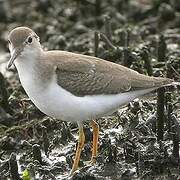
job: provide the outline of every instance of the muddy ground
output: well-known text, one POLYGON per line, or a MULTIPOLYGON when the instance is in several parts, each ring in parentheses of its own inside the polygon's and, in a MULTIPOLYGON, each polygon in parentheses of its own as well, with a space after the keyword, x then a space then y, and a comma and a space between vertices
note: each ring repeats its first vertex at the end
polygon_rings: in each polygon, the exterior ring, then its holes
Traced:
MULTIPOLYGON (((100 57, 113 62, 121 64, 148 75, 170 77, 180 82, 180 0, 174 0, 76 0, 72 1, 62 0, 42 0, 38 1, 28 0, 0 0, 0 7, 0 130, 0 180, 13 179, 36 179, 41 180, 68 179, 68 174, 72 166, 77 141, 78 129, 76 124, 50 118, 41 113, 31 102, 26 95, 20 83, 16 69, 6 70, 6 63, 9 58, 7 39, 9 31, 18 26, 29 26, 38 34, 45 49, 60 49, 100 57)), ((71 179, 82 180, 101 180, 138 179, 180 179, 179 143, 180 133, 180 87, 164 88, 155 93, 136 100, 121 108, 111 116, 98 119, 100 130, 99 151, 96 164, 92 166, 88 164, 91 156, 92 131, 88 122, 84 123, 86 139, 86 144, 81 156, 80 169, 71 179)))

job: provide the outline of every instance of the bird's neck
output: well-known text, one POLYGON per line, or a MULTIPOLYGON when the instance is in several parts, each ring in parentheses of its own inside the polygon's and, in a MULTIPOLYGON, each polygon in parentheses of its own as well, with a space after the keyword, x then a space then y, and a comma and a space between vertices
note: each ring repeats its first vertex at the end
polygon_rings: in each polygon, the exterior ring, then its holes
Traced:
POLYGON ((37 65, 40 57, 41 55, 41 53, 39 52, 25 51, 27 52, 23 52, 15 61, 15 65, 18 71, 20 77, 21 77, 27 74, 31 75, 31 72, 33 76, 35 69, 34 69, 37 65))
POLYGON ((22 85, 27 83, 27 81, 32 84, 34 83, 40 86, 41 86, 45 87, 52 78, 53 73, 50 72, 53 71, 53 68, 49 66, 47 66, 44 60, 44 52, 42 51, 39 52, 38 53, 36 52, 32 53, 32 52, 27 53, 21 56, 15 61, 15 65, 18 71, 19 77, 22 84, 22 85))

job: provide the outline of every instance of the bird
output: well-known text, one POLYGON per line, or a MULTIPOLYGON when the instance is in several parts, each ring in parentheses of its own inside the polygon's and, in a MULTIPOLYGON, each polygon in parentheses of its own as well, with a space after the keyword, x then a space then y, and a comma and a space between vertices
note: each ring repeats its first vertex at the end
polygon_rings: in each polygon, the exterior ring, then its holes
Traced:
POLYGON ((10 54, 11 56, 6 68, 9 68, 14 64, 18 72, 20 81, 27 95, 38 109, 48 116, 65 121, 69 121, 78 124, 79 136, 78 143, 70 176, 73 175, 78 168, 81 152, 84 146, 85 138, 83 127, 83 123, 88 120, 91 123, 93 132, 91 164, 95 164, 98 152, 99 128, 96 119, 110 114, 116 111, 120 107, 135 99, 159 88, 163 86, 171 85, 174 81, 172 79, 157 77, 152 77, 144 75, 122 65, 91 56, 60 50, 54 50, 48 51, 43 49, 41 45, 39 36, 30 28, 21 26, 23 27, 17 27, 10 31, 8 38, 10 54))

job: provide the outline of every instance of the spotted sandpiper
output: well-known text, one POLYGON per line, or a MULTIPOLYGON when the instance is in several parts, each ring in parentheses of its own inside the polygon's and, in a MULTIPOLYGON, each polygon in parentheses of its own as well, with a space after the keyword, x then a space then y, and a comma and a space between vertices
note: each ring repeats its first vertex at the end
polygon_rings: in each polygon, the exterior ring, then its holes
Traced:
POLYGON ((95 164, 97 153, 97 149, 99 128, 95 120, 96 119, 116 111, 120 106, 129 102, 138 97, 157 89, 162 86, 168 85, 172 83, 171 79, 156 77, 150 77, 139 73, 123 66, 95 57, 72 53, 70 52, 54 50, 55 51, 44 51, 41 46, 38 35, 34 31, 27 27, 17 27, 10 32, 8 41, 11 57, 8 63, 8 69, 14 63, 18 71, 20 80, 27 94, 32 101, 42 112, 51 117, 64 120, 65 121, 77 122, 79 129, 79 139, 71 174, 72 174, 77 170, 81 152, 84 145, 85 138, 83 130, 83 121, 91 121, 93 130, 93 145, 91 162, 95 164))

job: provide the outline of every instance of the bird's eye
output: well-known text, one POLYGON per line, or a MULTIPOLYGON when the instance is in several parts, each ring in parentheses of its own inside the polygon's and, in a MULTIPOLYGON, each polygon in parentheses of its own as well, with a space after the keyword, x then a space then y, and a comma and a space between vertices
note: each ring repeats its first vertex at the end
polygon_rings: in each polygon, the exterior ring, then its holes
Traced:
POLYGON ((27 41, 30 45, 32 42, 32 37, 29 37, 27 41))
POLYGON ((8 40, 8 44, 11 44, 11 42, 12 41, 8 40))

